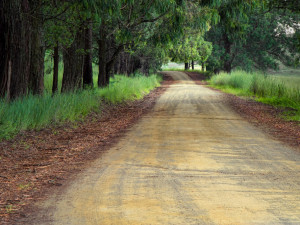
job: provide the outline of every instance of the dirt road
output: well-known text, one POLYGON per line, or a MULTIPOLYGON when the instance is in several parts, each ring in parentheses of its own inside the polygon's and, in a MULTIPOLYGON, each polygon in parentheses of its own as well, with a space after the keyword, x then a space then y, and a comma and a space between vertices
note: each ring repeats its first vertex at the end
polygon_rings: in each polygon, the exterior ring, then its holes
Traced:
POLYGON ((244 224, 300 224, 300 154, 292 149, 269 137, 245 121, 222 102, 222 95, 202 86, 197 85, 182 72, 167 72, 179 82, 171 86, 159 99, 154 110, 137 123, 118 144, 93 163, 89 169, 83 172, 61 193, 41 204, 41 212, 30 221, 38 224, 139 224, 229 224, 233 225, 244 224))

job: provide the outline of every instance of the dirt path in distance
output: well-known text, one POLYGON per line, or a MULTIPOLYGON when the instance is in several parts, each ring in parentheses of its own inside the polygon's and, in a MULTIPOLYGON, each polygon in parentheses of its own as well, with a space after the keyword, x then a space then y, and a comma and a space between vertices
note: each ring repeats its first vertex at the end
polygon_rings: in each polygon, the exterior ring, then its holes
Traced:
POLYGON ((46 201, 38 204, 39 210, 28 218, 18 221, 18 224, 70 224, 75 225, 104 224, 182 224, 237 225, 300 224, 300 153, 276 140, 249 123, 233 110, 224 100, 224 94, 196 84, 183 72, 169 72, 167 73, 179 82, 170 86, 164 94, 160 96, 153 110, 136 123, 115 145, 76 177, 66 189, 54 195, 46 201))

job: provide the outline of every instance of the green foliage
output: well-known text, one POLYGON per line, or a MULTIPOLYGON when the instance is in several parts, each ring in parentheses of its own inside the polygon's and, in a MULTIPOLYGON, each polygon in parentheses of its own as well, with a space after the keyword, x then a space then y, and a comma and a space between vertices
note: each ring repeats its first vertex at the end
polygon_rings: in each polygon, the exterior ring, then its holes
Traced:
POLYGON ((213 76, 210 81, 211 85, 233 94, 244 96, 255 96, 257 101, 262 102, 280 107, 286 107, 294 109, 295 111, 294 115, 290 115, 288 119, 297 120, 300 118, 300 85, 296 87, 287 85, 279 79, 271 76, 255 73, 249 73, 241 71, 236 71, 230 74, 224 73, 213 76))
POLYGON ((192 60, 197 61, 201 62, 199 63, 205 62, 212 52, 212 47, 211 43, 204 41, 202 36, 198 34, 198 35, 185 36, 184 38, 177 43, 172 46, 170 50, 170 56, 172 59, 172 61, 179 62, 188 62, 192 60))
POLYGON ((269 7, 269 8, 274 9, 282 9, 292 11, 290 12, 300 13, 300 3, 299 1, 291 0, 284 0, 286 1, 278 0, 269 0, 267 1, 266 1, 269 7))
POLYGON ((158 86, 161 79, 157 75, 152 75, 149 77, 131 77, 117 76, 112 81, 112 86, 104 89, 95 89, 54 95, 46 94, 43 96, 34 96, 30 95, 26 97, 18 99, 10 103, 0 100, 0 139, 9 139, 21 131, 31 129, 40 129, 69 121, 73 122, 84 119, 84 117, 93 111, 100 111, 100 100, 104 99, 109 102, 118 103, 126 101, 130 101, 141 98, 151 90, 158 86))
MULTIPOLYGON (((231 17, 221 11, 221 22, 210 30, 206 35, 206 40, 213 43, 213 54, 208 58, 209 69, 217 72, 221 70, 227 71, 231 69, 242 69, 247 71, 251 71, 256 69, 265 71, 270 68, 274 69, 278 69, 278 62, 282 62, 286 65, 293 66, 299 64, 299 49, 297 46, 299 42, 298 35, 300 29, 298 22, 300 18, 298 14, 293 13, 282 10, 269 10, 262 2, 251 7, 247 7, 243 9, 243 16, 237 16, 231 17), (294 29, 295 35, 286 31, 290 28, 294 29)), ((232 8, 230 13, 234 13, 232 8)))

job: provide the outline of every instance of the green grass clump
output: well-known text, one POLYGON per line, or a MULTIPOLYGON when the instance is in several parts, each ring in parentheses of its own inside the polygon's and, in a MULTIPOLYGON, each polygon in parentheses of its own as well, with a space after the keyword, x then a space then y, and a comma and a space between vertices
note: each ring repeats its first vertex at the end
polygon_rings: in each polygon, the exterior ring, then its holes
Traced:
POLYGON ((214 75, 209 81, 212 86, 222 90, 226 92, 241 96, 254 96, 257 101, 279 107, 290 108, 294 112, 285 116, 287 119, 299 121, 300 115, 300 86, 295 86, 289 85, 281 80, 275 77, 269 75, 265 75, 257 73, 249 73, 242 71, 235 71, 230 74, 222 73, 218 75, 214 75))
POLYGON ((130 77, 130 78, 123 76, 119 75, 115 75, 114 79, 112 79, 112 84, 108 87, 101 89, 98 90, 99 95, 107 101, 110 102, 115 103, 119 103, 130 100, 134 100, 139 99, 146 95, 147 94, 153 89, 158 86, 162 78, 157 76, 158 75, 150 75, 149 77, 141 76, 130 77))
POLYGON ((142 98, 145 95, 151 90, 158 86, 162 78, 156 75, 152 75, 148 77, 140 76, 134 77, 116 76, 113 78, 109 87, 101 89, 81 90, 81 91, 52 95, 46 92, 43 96, 34 96, 30 95, 23 98, 16 99, 15 101, 9 102, 0 99, 0 139, 9 139, 23 130, 36 129, 38 130, 49 126, 66 122, 73 122, 82 120, 87 115, 93 111, 99 111, 100 107, 101 99, 105 99, 105 101, 113 103, 118 103, 142 98))
POLYGON ((59 124, 68 121, 73 122, 85 117, 90 111, 97 110, 100 104, 100 98, 96 95, 95 91, 83 91, 79 92, 60 94, 52 97, 49 93, 43 96, 33 96, 31 95, 24 98, 21 98, 9 103, 2 101, 0 103, 0 139, 8 139, 22 130, 35 129, 40 129, 52 124, 59 124))

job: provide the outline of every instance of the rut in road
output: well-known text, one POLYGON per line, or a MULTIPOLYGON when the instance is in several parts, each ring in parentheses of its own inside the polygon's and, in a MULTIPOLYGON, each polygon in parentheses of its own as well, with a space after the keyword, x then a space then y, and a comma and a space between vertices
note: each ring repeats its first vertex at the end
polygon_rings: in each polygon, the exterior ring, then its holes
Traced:
POLYGON ((264 224, 300 224, 300 204, 299 153, 266 135, 236 114, 222 101, 223 95, 205 87, 197 85, 181 72, 167 72, 179 82, 171 86, 159 99, 153 111, 141 119, 125 136, 122 140, 100 158, 95 161, 89 169, 81 173, 64 192, 53 197, 40 205, 41 211, 29 222, 39 224, 180 224, 264 224))

